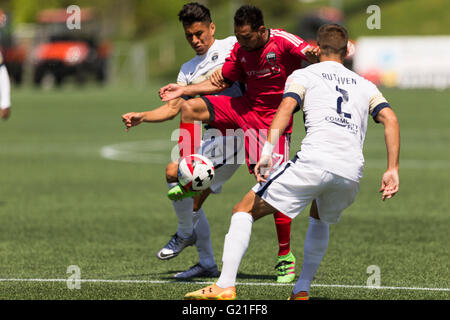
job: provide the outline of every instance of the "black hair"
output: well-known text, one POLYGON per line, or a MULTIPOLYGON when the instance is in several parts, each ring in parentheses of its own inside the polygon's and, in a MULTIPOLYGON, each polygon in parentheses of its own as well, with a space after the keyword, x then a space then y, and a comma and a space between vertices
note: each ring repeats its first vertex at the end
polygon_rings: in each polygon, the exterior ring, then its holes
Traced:
POLYGON ((178 14, 180 20, 184 26, 188 26, 196 22, 201 22, 210 23, 212 22, 210 12, 208 8, 203 5, 196 2, 190 2, 192 3, 185 4, 178 14))
POLYGON ((254 6, 248 5, 244 5, 239 8, 236 12, 234 18, 234 22, 235 26, 251 25, 252 31, 256 31, 260 26, 264 25, 263 13, 260 9, 254 6))

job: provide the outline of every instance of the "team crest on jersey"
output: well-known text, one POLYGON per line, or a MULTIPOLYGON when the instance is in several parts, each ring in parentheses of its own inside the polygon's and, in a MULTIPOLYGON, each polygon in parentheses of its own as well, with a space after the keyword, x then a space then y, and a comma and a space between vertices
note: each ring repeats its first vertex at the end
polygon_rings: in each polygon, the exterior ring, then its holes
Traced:
POLYGON ((216 61, 218 59, 219 55, 218 51, 217 53, 216 51, 214 54, 213 52, 212 61, 216 61))
POLYGON ((275 52, 270 52, 266 54, 266 59, 269 64, 273 66, 276 64, 276 56, 275 52))

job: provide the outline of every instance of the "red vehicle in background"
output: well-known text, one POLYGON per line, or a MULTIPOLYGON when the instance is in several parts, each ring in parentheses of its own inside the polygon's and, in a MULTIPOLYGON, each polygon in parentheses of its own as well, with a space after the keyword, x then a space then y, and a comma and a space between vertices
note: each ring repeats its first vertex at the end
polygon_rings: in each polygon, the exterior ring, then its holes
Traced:
POLYGON ((19 85, 22 83, 23 75, 23 67, 26 57, 26 51, 24 47, 17 44, 16 43, 12 33, 11 22, 10 18, 4 11, 0 9, 0 51, 9 74, 11 79, 15 83, 19 85))
POLYGON ((104 83, 107 79, 108 62, 111 52, 111 45, 107 42, 102 42, 100 39, 99 23, 95 19, 94 12, 90 9, 83 9, 80 13, 80 29, 69 29, 67 22, 71 15, 64 9, 48 9, 40 12, 37 19, 40 27, 37 37, 38 44, 34 51, 33 58, 33 81, 36 86, 41 86, 45 78, 52 78, 56 86, 61 86, 67 77, 73 76, 78 84, 83 84, 92 76, 98 83, 104 83))

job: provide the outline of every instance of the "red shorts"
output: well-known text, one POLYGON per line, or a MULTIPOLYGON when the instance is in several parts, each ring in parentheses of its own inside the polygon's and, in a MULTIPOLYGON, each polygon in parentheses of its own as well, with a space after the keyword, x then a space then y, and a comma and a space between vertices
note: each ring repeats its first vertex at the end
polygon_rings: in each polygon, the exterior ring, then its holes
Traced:
MULTIPOLYGON (((268 116, 259 114, 248 106, 243 97, 213 96, 201 96, 207 105, 210 116, 208 124, 212 127, 217 129, 224 135, 237 135, 245 138, 245 154, 246 162, 250 172, 253 173, 253 169, 258 161, 267 136, 268 131, 275 112, 268 116)), ((278 143, 273 152, 273 170, 283 163, 289 160, 290 133, 284 133, 280 138, 278 143)))

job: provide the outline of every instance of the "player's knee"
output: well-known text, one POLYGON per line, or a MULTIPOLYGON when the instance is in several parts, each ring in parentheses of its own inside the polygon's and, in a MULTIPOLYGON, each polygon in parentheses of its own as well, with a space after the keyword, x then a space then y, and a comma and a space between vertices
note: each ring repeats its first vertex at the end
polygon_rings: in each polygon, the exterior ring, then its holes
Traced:
POLYGON ((181 105, 181 121, 184 122, 190 122, 194 121, 194 109, 190 101, 183 101, 181 105))
POLYGON ((313 200, 311 205, 310 212, 310 217, 311 217, 317 220, 321 220, 320 219, 317 206, 316 200, 313 200))
POLYGON ((242 211, 241 208, 240 204, 241 204, 240 202, 234 206, 232 212, 233 215, 238 212, 242 211))
POLYGON ((168 164, 166 168, 166 181, 170 183, 177 182, 178 180, 178 163, 176 162, 172 162, 168 164))

